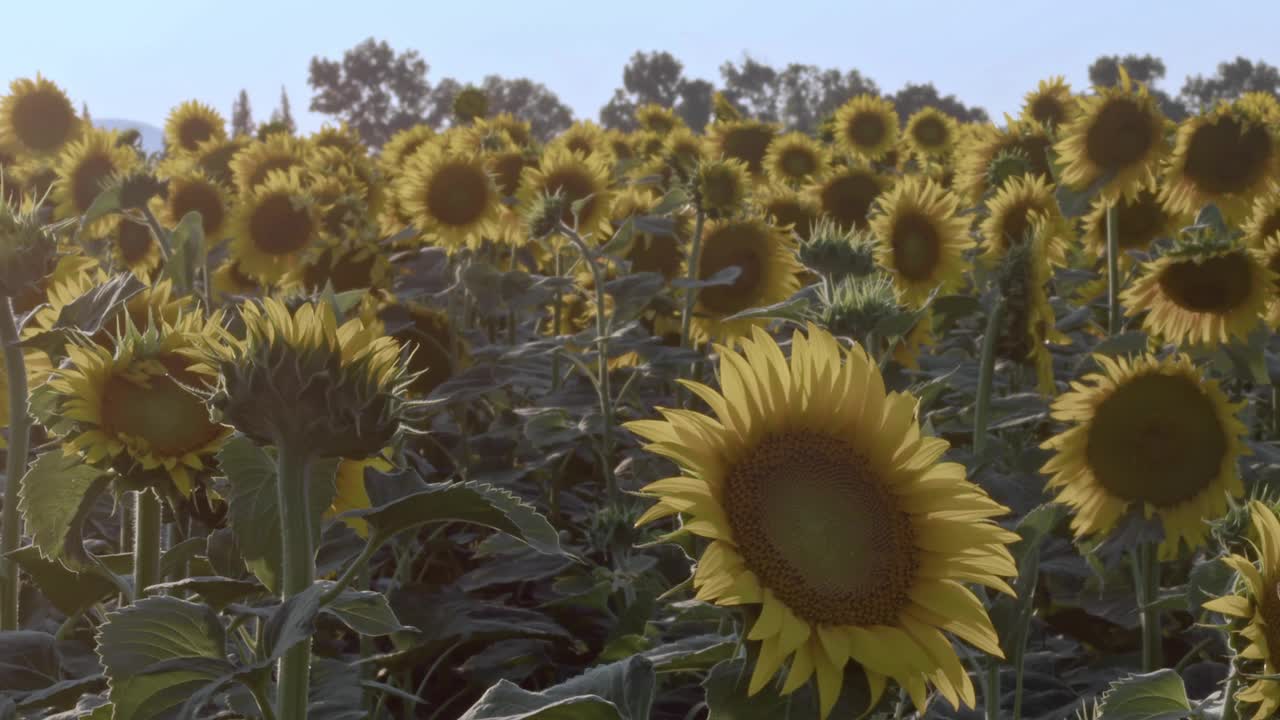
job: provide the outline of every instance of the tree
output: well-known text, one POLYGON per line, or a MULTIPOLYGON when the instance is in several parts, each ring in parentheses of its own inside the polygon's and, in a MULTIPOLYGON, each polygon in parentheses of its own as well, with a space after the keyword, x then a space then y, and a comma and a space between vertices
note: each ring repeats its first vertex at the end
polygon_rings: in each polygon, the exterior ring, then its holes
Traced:
POLYGON ((290 103, 285 89, 282 85, 281 91, 280 104, 272 113, 270 119, 271 123, 283 129, 290 134, 296 133, 296 124, 292 116, 290 103))
POLYGON ((850 70, 846 74, 835 68, 823 69, 816 66, 793 63, 776 75, 776 102, 779 121, 789 129, 804 132, 814 132, 824 118, 833 113, 850 98, 860 94, 879 95, 879 90, 875 83, 856 70, 850 70))
MULTIPOLYGON (((530 123, 531 133, 535 138, 545 142, 569 127, 574 119, 571 109, 561 101, 557 95, 546 87, 527 78, 505 78, 496 74, 486 76, 478 87, 488 99, 488 115, 509 113, 530 123)), ((466 86, 454 78, 445 77, 429 93, 423 122, 437 129, 447 126, 453 120, 453 105, 456 97, 466 86)))
MULTIPOLYGON (((356 130, 365 142, 373 147, 380 147, 398 130, 410 127, 427 119, 431 89, 426 79, 429 67, 416 51, 406 51, 398 54, 386 43, 369 38, 345 52, 341 61, 312 57, 308 82, 313 90, 310 110, 338 117, 356 130)), ((452 96, 445 106, 445 119, 451 111, 452 96)))
POLYGON ((919 84, 909 83, 890 97, 903 123, 913 114, 926 107, 932 107, 962 122, 986 122, 989 118, 987 112, 979 107, 967 107, 953 95, 942 96, 932 83, 919 84))
POLYGON ((670 53, 663 51, 637 52, 632 55, 623 71, 623 87, 616 89, 610 101, 599 111, 600 123, 607 127, 630 130, 636 127, 634 115, 636 109, 642 105, 652 103, 671 108, 692 128, 700 130, 709 122, 713 86, 705 80, 685 78, 683 71, 683 64, 670 53))
POLYGON ((777 121, 778 117, 777 81, 778 73, 774 68, 755 60, 747 55, 739 66, 731 61, 723 63, 720 67, 723 85, 722 95, 745 116, 769 122, 777 121))
POLYGON ((1131 54, 1122 57, 1117 55, 1101 56, 1090 65, 1088 71, 1091 84, 1097 87, 1115 87, 1119 82, 1119 67, 1123 66, 1131 80, 1147 86, 1151 94, 1156 100, 1162 113, 1171 119, 1177 121, 1184 119, 1189 113, 1188 108, 1155 85, 1166 75, 1166 67, 1161 59, 1148 54, 1141 56, 1131 54))
POLYGON ((1256 64, 1243 57, 1237 57, 1234 61, 1219 63, 1216 75, 1208 78, 1199 75, 1187 77, 1180 94, 1181 101, 1190 108, 1207 109, 1219 102, 1233 100, 1248 92, 1263 92, 1280 97, 1280 70, 1259 59, 1256 64))
POLYGON ((232 135, 235 137, 252 135, 254 131, 254 125, 249 97, 246 90, 242 89, 232 107, 232 135))

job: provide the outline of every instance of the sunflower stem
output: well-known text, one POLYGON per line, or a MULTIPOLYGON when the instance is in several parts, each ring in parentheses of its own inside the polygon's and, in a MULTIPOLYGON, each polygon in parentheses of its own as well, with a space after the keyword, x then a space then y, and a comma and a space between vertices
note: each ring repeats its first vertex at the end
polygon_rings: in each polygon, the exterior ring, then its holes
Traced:
POLYGON ((0 632, 18 630, 20 583, 17 563, 7 555, 19 545, 21 519, 18 512, 18 489, 27 465, 30 425, 27 376, 23 350, 19 345, 19 331, 11 299, 6 296, 0 300, 0 342, 3 346, 4 366, 8 382, 9 430, 3 510, 0 516, 0 632))
MULTIPOLYGON (((305 443, 290 439, 277 442, 277 496, 282 534, 282 600, 286 600, 310 588, 314 581, 315 569, 315 552, 310 513, 308 469, 312 456, 305 443)), ((277 708, 280 720, 305 720, 307 714, 311 641, 307 639, 288 650, 278 663, 277 708)))
POLYGON ((1271 398, 1272 432, 1274 437, 1280 438, 1280 385, 1273 384, 1271 390, 1271 398))
POLYGON ((1158 544, 1144 541, 1137 549, 1134 556, 1136 594, 1139 606, 1142 635, 1142 664, 1143 672, 1153 672, 1163 665, 1163 644, 1159 613, 1156 603, 1159 595, 1160 581, 1160 568, 1158 556, 1158 544))
POLYGON ((1114 204, 1107 206, 1106 215, 1106 249, 1108 273, 1108 334, 1114 336, 1120 331, 1120 301, 1119 297, 1120 285, 1118 224, 1117 220, 1118 212, 1114 204))
POLYGON ((999 660, 993 657, 989 659, 987 670, 987 679, 985 691, 985 715, 988 720, 1000 720, 1001 692, 1001 668, 999 660))
MULTIPOLYGON (((698 278, 702 243, 705 221, 705 214, 699 202, 696 208, 694 231, 687 263, 686 281, 692 283, 698 278)), ((684 299, 681 315, 681 348, 689 348, 691 341, 691 328, 693 313, 697 298, 698 288, 694 287, 685 287, 684 292, 684 299)), ((677 384, 675 401, 677 406, 683 406, 684 389, 682 385, 677 384)), ((696 363, 690 367, 688 375, 692 375, 696 367, 696 363)))
MULTIPOLYGON (((557 285, 553 298, 553 315, 552 336, 559 336, 563 309, 563 300, 561 291, 557 285)), ((551 356, 551 388, 552 392, 558 391, 560 386, 560 359, 558 353, 553 352, 551 356)), ((557 280, 563 276, 562 260, 559 245, 553 247, 554 263, 554 273, 557 280)))
POLYGON ((158 583, 160 579, 162 516, 161 501, 150 488, 136 492, 134 514, 133 575, 135 600, 146 596, 145 589, 158 583))
POLYGON ((1220 720, 1236 720, 1237 716, 1237 711, 1235 697, 1239 678, 1238 671, 1236 667, 1236 660, 1233 656, 1229 664, 1229 672, 1223 692, 1223 705, 1222 714, 1220 720))
POLYGON ((992 389, 999 328, 1005 300, 998 293, 989 314, 983 341, 980 362, 980 370, 975 407, 975 415, 972 445, 974 456, 980 458, 985 450, 987 438, 987 430, 992 389))

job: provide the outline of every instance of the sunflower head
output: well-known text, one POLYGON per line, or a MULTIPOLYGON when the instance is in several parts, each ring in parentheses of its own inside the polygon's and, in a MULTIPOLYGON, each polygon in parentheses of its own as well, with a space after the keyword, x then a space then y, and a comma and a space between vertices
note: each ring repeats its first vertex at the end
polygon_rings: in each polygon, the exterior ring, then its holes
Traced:
POLYGON ((224 185, 214 179, 193 162, 189 161, 167 167, 167 193, 163 198, 155 201, 158 219, 167 227, 175 227, 188 212, 199 212, 206 243, 211 247, 226 238, 233 209, 231 198, 224 185))
POLYGON ((753 120, 736 120, 725 122, 718 122, 712 125, 710 133, 714 149, 724 157, 742 161, 754 176, 764 172, 764 160, 770 145, 777 133, 777 128, 774 124, 753 120))
POLYGON ((962 465, 940 462, 948 443, 920 433, 913 396, 886 392, 877 365, 859 345, 846 350, 831 334, 810 325, 807 334, 793 333, 789 360, 766 332, 756 328, 738 351, 720 347, 720 389, 686 382, 715 414, 659 409, 664 419, 633 422, 626 427, 648 441, 647 449, 675 461, 681 475, 652 483, 641 490, 658 501, 639 519, 642 524, 678 513, 684 515, 683 529, 711 541, 699 558, 692 580, 699 600, 725 606, 748 606, 758 611, 745 638, 761 644, 747 692, 756 694, 789 659, 790 666, 782 692, 789 693, 816 676, 821 718, 827 717, 840 694, 845 666, 852 660, 865 670, 874 703, 891 677, 923 708, 929 684, 957 708, 975 704, 972 684, 944 630, 999 657, 998 638, 978 598, 961 583, 974 582, 1012 594, 1004 579, 1017 573, 1005 545, 1018 538, 990 520, 1008 511, 966 479, 962 465))
POLYGON ((835 114, 836 144, 844 152, 871 161, 880 160, 897 145, 899 130, 899 118, 892 101, 884 98, 863 94, 850 99, 835 114))
POLYGON ((746 163, 731 158, 701 162, 696 171, 693 184, 696 200, 708 217, 715 218, 731 216, 740 211, 746 199, 751 183, 746 163))
POLYGON ((320 211, 310 194, 304 189, 298 172, 274 172, 252 192, 242 196, 232 221, 234 239, 230 251, 242 272, 266 282, 273 282, 298 265, 318 250, 322 226, 320 211))
POLYGON ((461 125, 469 124, 475 120, 487 116, 489 109, 489 100, 487 94, 480 88, 469 85, 458 92, 453 101, 452 106, 453 115, 456 122, 461 125))
POLYGON ((436 132, 429 125, 419 124, 396 132, 391 137, 381 148, 378 156, 378 160, 384 172, 390 177, 396 177, 401 172, 406 161, 426 143, 436 137, 436 132))
POLYGON ((1255 200, 1248 220, 1241 226, 1246 244, 1251 247, 1260 247, 1270 237, 1280 232, 1280 182, 1273 182, 1267 192, 1259 194, 1255 200))
POLYGON ((0 199, 0 298, 15 298, 23 296, 42 286, 44 280, 54 268, 57 255, 57 240, 49 228, 42 223, 34 207, 17 207, 0 199))
POLYGON ((357 131, 345 122, 341 122, 336 126, 326 124, 308 138, 310 145, 315 149, 327 149, 336 150, 346 156, 364 156, 367 151, 357 131))
POLYGON ((172 109, 165 122, 164 133, 165 144, 171 154, 192 153, 197 151, 201 143, 211 140, 221 141, 226 139, 225 121, 215 109, 198 101, 192 100, 183 103, 172 109))
POLYGON ((842 228, 829 218, 822 218, 812 226, 807 236, 799 239, 798 256, 802 264, 812 272, 839 280, 848 277, 860 278, 876 272, 875 244, 870 234, 842 228))
POLYGON ((945 157, 952 151, 958 139, 958 131, 955 119, 933 107, 926 107, 912 114, 906 123, 905 136, 907 144, 920 157, 945 157))
POLYGON ((822 213, 821 205, 810 193, 779 184, 758 185, 753 191, 753 198, 765 215, 777 226, 789 230, 802 241, 810 238, 812 229, 820 220, 822 213))
POLYGON ((292 136, 284 133, 274 133, 261 140, 248 143, 235 150, 229 164, 236 189, 240 194, 250 193, 266 182, 273 172, 305 167, 307 148, 303 142, 292 136))
MULTIPOLYGON (((87 212, 99 195, 112 180, 127 173, 139 164, 139 158, 132 148, 119 146, 116 141, 118 134, 113 131, 90 129, 78 140, 71 143, 61 154, 57 166, 57 180, 53 192, 56 214, 61 219, 77 218, 87 212)), ((104 232, 119 219, 117 215, 109 215, 98 219, 85 228, 89 233, 104 232)))
POLYGON ((666 163, 682 178, 688 178, 694 169, 701 163, 707 160, 707 144, 704 137, 683 126, 679 126, 665 135, 663 154, 666 163))
POLYGON ((882 196, 878 202, 878 212, 869 224, 879 240, 877 260, 890 271, 907 304, 922 304, 936 288, 946 293, 957 288, 963 280, 965 267, 964 254, 974 244, 968 235, 969 220, 960 214, 958 198, 932 181, 909 178, 882 196))
MULTIPOLYGON (((632 273, 651 272, 660 273, 668 282, 680 274, 685 261, 685 247, 692 232, 688 213, 679 213, 673 217, 669 232, 636 229, 631 243, 625 254, 625 259, 630 262, 632 273)), ((628 219, 651 215, 661 201, 652 193, 635 188, 631 188, 617 195, 612 212, 615 231, 620 230, 628 219)))
POLYGON ((1052 171, 1049 162, 1049 152, 1053 144, 1043 126, 1023 121, 1014 121, 1001 128, 990 125, 968 125, 962 134, 955 171, 954 187, 972 204, 980 204, 1000 189, 1006 180, 1026 174, 1039 175, 1047 182, 1052 180, 1052 171))
POLYGON ((838 336, 859 339, 865 338, 876 330, 883 322, 904 312, 893 279, 884 273, 876 272, 863 276, 850 276, 840 281, 829 298, 825 298, 820 311, 823 326, 838 336))
POLYGON ((1272 186, 1280 175, 1280 128, 1235 106, 1224 104, 1208 113, 1187 118, 1178 129, 1173 152, 1166 169, 1163 198, 1172 212, 1195 213, 1208 203, 1213 203, 1232 221, 1245 219, 1255 197, 1272 186))
MULTIPOLYGON (((1119 245, 1122 251, 1147 251, 1157 239, 1174 237, 1180 229, 1188 225, 1192 218, 1185 214, 1171 213, 1160 200, 1159 191, 1152 188, 1144 188, 1132 196, 1119 198, 1113 205, 1116 219, 1115 226, 1118 236, 1119 245)), ((1100 257, 1106 256, 1106 223, 1107 203, 1097 198, 1085 220, 1084 243, 1100 257)))
POLYGON ((1025 96, 1021 118, 1025 121, 1034 123, 1047 128, 1062 128, 1078 114, 1079 107, 1072 94, 1070 86, 1062 76, 1055 76, 1045 80, 1041 80, 1036 89, 1025 96))
POLYGON ((757 320, 726 320, 730 316, 752 308, 763 307, 786 299, 799 289, 797 274, 801 267, 795 258, 795 246, 786 235, 774 226, 756 219, 716 221, 709 223, 705 229, 697 263, 698 279, 706 280, 734 266, 738 269, 736 278, 728 284, 705 287, 698 292, 695 310, 694 333, 700 339, 730 339, 744 335, 757 320))
POLYGON ((1103 371, 1085 377, 1052 404, 1052 418, 1069 424, 1069 428, 1042 445, 1055 454, 1040 470, 1050 478, 1046 487, 1057 492, 1057 500, 1074 510, 1072 526, 1077 538, 1109 534, 1131 508, 1160 523, 1164 533, 1159 555, 1166 560, 1176 556, 1182 543, 1194 549, 1204 543, 1208 528, 1203 519, 1221 517, 1227 510, 1227 496, 1239 497, 1244 490, 1235 465, 1244 448, 1245 427, 1236 416, 1242 405, 1230 403, 1216 381, 1208 379, 1183 354, 1162 359, 1149 355, 1119 359, 1095 355, 1103 371))
POLYGON ((824 214, 846 229, 864 230, 868 228, 869 216, 876 200, 889 184, 889 179, 861 162, 855 162, 839 171, 831 173, 824 179, 809 186, 809 190, 818 200, 824 214))
POLYGON ((777 183, 795 185, 804 184, 824 174, 829 163, 826 151, 818 142, 804 133, 792 132, 774 138, 770 144, 764 160, 765 173, 770 180, 777 183))
POLYGON ((209 400, 221 419, 260 444, 278 445, 291 442, 324 457, 366 458, 376 454, 393 440, 407 420, 412 407, 403 397, 410 378, 399 343, 354 318, 339 327, 332 305, 325 302, 302 302, 292 311, 279 299, 269 298, 260 301, 248 300, 239 305, 240 333, 223 328, 216 339, 204 343, 195 354, 206 368, 217 373, 218 380, 209 400))
POLYGON ((987 245, 982 257, 988 262, 997 260, 1012 246, 1023 242, 1031 233, 1038 218, 1046 221, 1046 247, 1050 260, 1060 265, 1065 263, 1066 245, 1074 235, 1073 227, 1062 214, 1052 187, 1048 181, 1039 175, 1026 175, 1009 180, 986 203, 988 214, 979 227, 987 245))
POLYGON ((588 157, 562 147, 550 148, 544 153, 539 166, 526 168, 521 180, 520 203, 526 209, 532 208, 543 196, 559 194, 566 200, 560 221, 572 227, 576 224, 578 232, 585 236, 591 234, 598 238, 607 234, 613 194, 610 188, 610 169, 601 152, 588 157), (574 212, 574 204, 578 205, 576 219, 574 212))
POLYGON ((252 142, 246 135, 222 140, 213 139, 200 144, 197 149, 190 157, 195 166, 215 181, 229 189, 234 187, 234 173, 231 163, 241 150, 251 146, 252 142))
POLYGON ((584 120, 575 122, 553 141, 554 145, 565 148, 584 157, 591 157, 594 153, 608 153, 608 146, 604 129, 591 121, 584 120))
POLYGON ((673 109, 656 103, 647 103, 635 108, 635 119, 641 129, 665 135, 680 127, 684 126, 683 120, 677 115, 673 109))
POLYGON ((79 134, 82 124, 70 100, 61 88, 38 74, 35 79, 21 78, 10 83, 9 94, 0 99, 0 140, 13 143, 27 153, 34 155, 52 155, 59 152, 79 134))

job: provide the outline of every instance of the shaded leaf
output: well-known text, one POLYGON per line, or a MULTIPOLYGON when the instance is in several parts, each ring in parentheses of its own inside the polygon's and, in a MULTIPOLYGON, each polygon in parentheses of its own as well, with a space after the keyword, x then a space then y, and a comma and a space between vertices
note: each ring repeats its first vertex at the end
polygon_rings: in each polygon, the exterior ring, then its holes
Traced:
POLYGON ((1130 676, 1112 683, 1102 696, 1097 715, 1099 720, 1181 720, 1190 714, 1191 708, 1182 679, 1175 670, 1164 668, 1151 673, 1130 676))

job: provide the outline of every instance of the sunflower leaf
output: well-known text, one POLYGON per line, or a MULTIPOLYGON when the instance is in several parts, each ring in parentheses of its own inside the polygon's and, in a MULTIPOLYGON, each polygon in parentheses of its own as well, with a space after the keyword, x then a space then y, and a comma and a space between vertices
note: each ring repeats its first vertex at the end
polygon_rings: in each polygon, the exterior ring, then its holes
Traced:
POLYGON ((33 544, 44 558, 51 560, 77 560, 84 548, 70 548, 68 544, 80 542, 79 527, 88 511, 108 482, 103 471, 85 463, 77 455, 66 455, 59 448, 39 456, 21 479, 18 495, 18 508, 22 513, 33 544))
POLYGON ((1148 674, 1132 675, 1112 683, 1107 691, 1103 693, 1097 713, 1098 720, 1182 720, 1192 711, 1182 679, 1175 670, 1165 668, 1148 674))
MULTIPOLYGON (((23 571, 32 578, 50 604, 65 615, 72 616, 89 608, 119 590, 118 586, 95 566, 80 572, 70 570, 60 562, 48 560, 42 557, 39 548, 29 545, 11 552, 8 556, 16 562, 23 571)), ((121 576, 127 576, 132 570, 132 554, 122 553, 97 557, 109 571, 121 576)))
POLYGON ((656 679, 651 662, 639 656, 596 667, 566 682, 539 692, 526 691, 504 679, 491 688, 459 720, 639 720, 649 718, 656 685, 656 679))
POLYGON ((65 346, 72 332, 79 331, 87 335, 94 335, 103 329, 116 308, 148 287, 131 273, 120 273, 104 283, 86 292, 67 305, 63 306, 51 328, 19 343, 24 347, 30 347, 46 352, 56 365, 65 355, 65 346))
POLYGON ((201 216, 198 211, 189 211, 181 219, 171 233, 170 244, 172 248, 172 255, 164 266, 164 274, 172 280, 175 293, 185 295, 193 292, 198 269, 203 268, 205 264, 205 240, 201 216))
POLYGON ((123 206, 123 186, 119 183, 114 183, 104 189, 95 197, 87 211, 81 216, 80 225, 81 229, 90 225, 97 220, 110 214, 120 212, 123 206))

